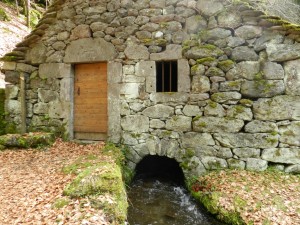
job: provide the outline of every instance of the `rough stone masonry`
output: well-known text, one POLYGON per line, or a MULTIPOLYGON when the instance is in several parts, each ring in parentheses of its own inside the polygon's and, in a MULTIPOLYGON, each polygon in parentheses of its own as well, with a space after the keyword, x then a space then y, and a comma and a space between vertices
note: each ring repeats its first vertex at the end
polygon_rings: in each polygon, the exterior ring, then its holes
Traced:
POLYGON ((130 150, 127 155, 128 165, 133 168, 146 155, 158 155, 173 158, 179 162, 186 175, 200 175, 209 170, 228 168, 235 168, 262 171, 269 166, 273 166, 282 171, 300 173, 300 43, 299 30, 274 24, 262 13, 251 9, 244 5, 225 0, 221 1, 215 0, 99 0, 57 0, 49 9, 34 31, 11 53, 7 55, 4 67, 7 82, 6 91, 6 112, 10 126, 18 130, 21 122, 20 86, 19 81, 20 73, 26 76, 26 118, 27 130, 32 131, 38 130, 63 131, 72 139, 74 63, 108 61, 108 84, 109 140, 128 145, 130 150), (156 62, 171 60, 177 62, 178 72, 178 83, 177 92, 156 92, 157 73, 156 62))

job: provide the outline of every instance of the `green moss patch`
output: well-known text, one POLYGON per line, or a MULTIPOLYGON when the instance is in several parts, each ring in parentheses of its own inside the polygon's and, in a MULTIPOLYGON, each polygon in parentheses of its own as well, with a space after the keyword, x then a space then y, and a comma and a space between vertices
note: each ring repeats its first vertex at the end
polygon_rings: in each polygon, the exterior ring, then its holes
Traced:
POLYGON ((0 89, 0 135, 6 134, 5 133, 5 126, 6 128, 5 115, 4 107, 5 97, 5 89, 0 89))
POLYGON ((38 132, 40 133, 36 133, 18 134, 8 134, 0 136, 0 145, 4 146, 7 148, 34 148, 38 147, 51 145, 54 141, 54 135, 50 133, 44 133, 38 132))
POLYGON ((124 153, 127 149, 123 146, 117 147, 113 144, 108 143, 102 150, 105 160, 101 159, 94 155, 89 155, 79 158, 72 164, 64 167, 63 170, 66 173, 72 173, 77 174, 76 178, 64 188, 63 194, 70 197, 70 198, 83 199, 83 200, 87 198, 93 208, 104 210, 111 220, 118 222, 115 224, 124 224, 127 217, 127 206, 128 208, 127 197, 124 183, 124 176, 130 171, 125 169, 124 162, 124 153))

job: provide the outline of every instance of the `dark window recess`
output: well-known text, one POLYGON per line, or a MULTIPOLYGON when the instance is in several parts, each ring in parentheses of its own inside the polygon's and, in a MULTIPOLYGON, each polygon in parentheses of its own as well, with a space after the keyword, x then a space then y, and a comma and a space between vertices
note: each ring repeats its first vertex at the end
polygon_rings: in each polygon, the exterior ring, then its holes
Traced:
POLYGON ((177 92, 178 81, 177 62, 178 61, 163 61, 159 62, 156 62, 156 91, 159 92, 177 92))

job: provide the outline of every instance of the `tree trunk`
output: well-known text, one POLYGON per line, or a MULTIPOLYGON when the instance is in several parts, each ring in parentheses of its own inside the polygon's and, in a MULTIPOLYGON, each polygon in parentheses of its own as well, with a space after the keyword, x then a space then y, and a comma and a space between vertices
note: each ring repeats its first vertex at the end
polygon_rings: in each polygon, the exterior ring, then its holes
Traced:
POLYGON ((19 16, 19 9, 18 4, 18 0, 15 0, 16 8, 17 12, 17 16, 19 16))
POLYGON ((30 27, 30 0, 26 0, 26 11, 27 23, 27 27, 30 27))

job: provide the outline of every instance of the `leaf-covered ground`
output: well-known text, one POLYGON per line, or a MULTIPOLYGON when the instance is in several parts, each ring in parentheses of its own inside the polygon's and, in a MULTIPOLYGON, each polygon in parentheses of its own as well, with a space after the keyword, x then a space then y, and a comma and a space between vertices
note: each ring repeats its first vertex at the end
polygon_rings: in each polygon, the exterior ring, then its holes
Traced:
MULTIPOLYGON (((239 171, 221 171, 211 173, 198 179, 196 183, 191 187, 198 197, 204 201, 210 209, 216 213, 236 215, 242 219, 246 224, 265 225, 300 225, 300 176, 292 175, 273 171, 261 172, 239 171)), ((234 221, 239 221, 234 219, 234 221)))
MULTIPOLYGON (((104 160, 112 160, 98 151, 105 145, 102 143, 87 145, 81 145, 70 142, 64 142, 57 140, 52 147, 47 149, 33 150, 6 150, 0 153, 0 224, 32 224, 36 225, 41 224, 75 224, 110 224, 108 216, 100 209, 94 209, 87 198, 75 199, 69 199, 62 195, 63 190, 66 185, 71 182, 75 175, 63 173, 62 168, 67 165, 69 165, 81 157, 92 155, 96 155, 100 157, 104 160)), ((107 194, 102 196, 98 196, 98 200, 109 202, 113 198, 107 194)))

